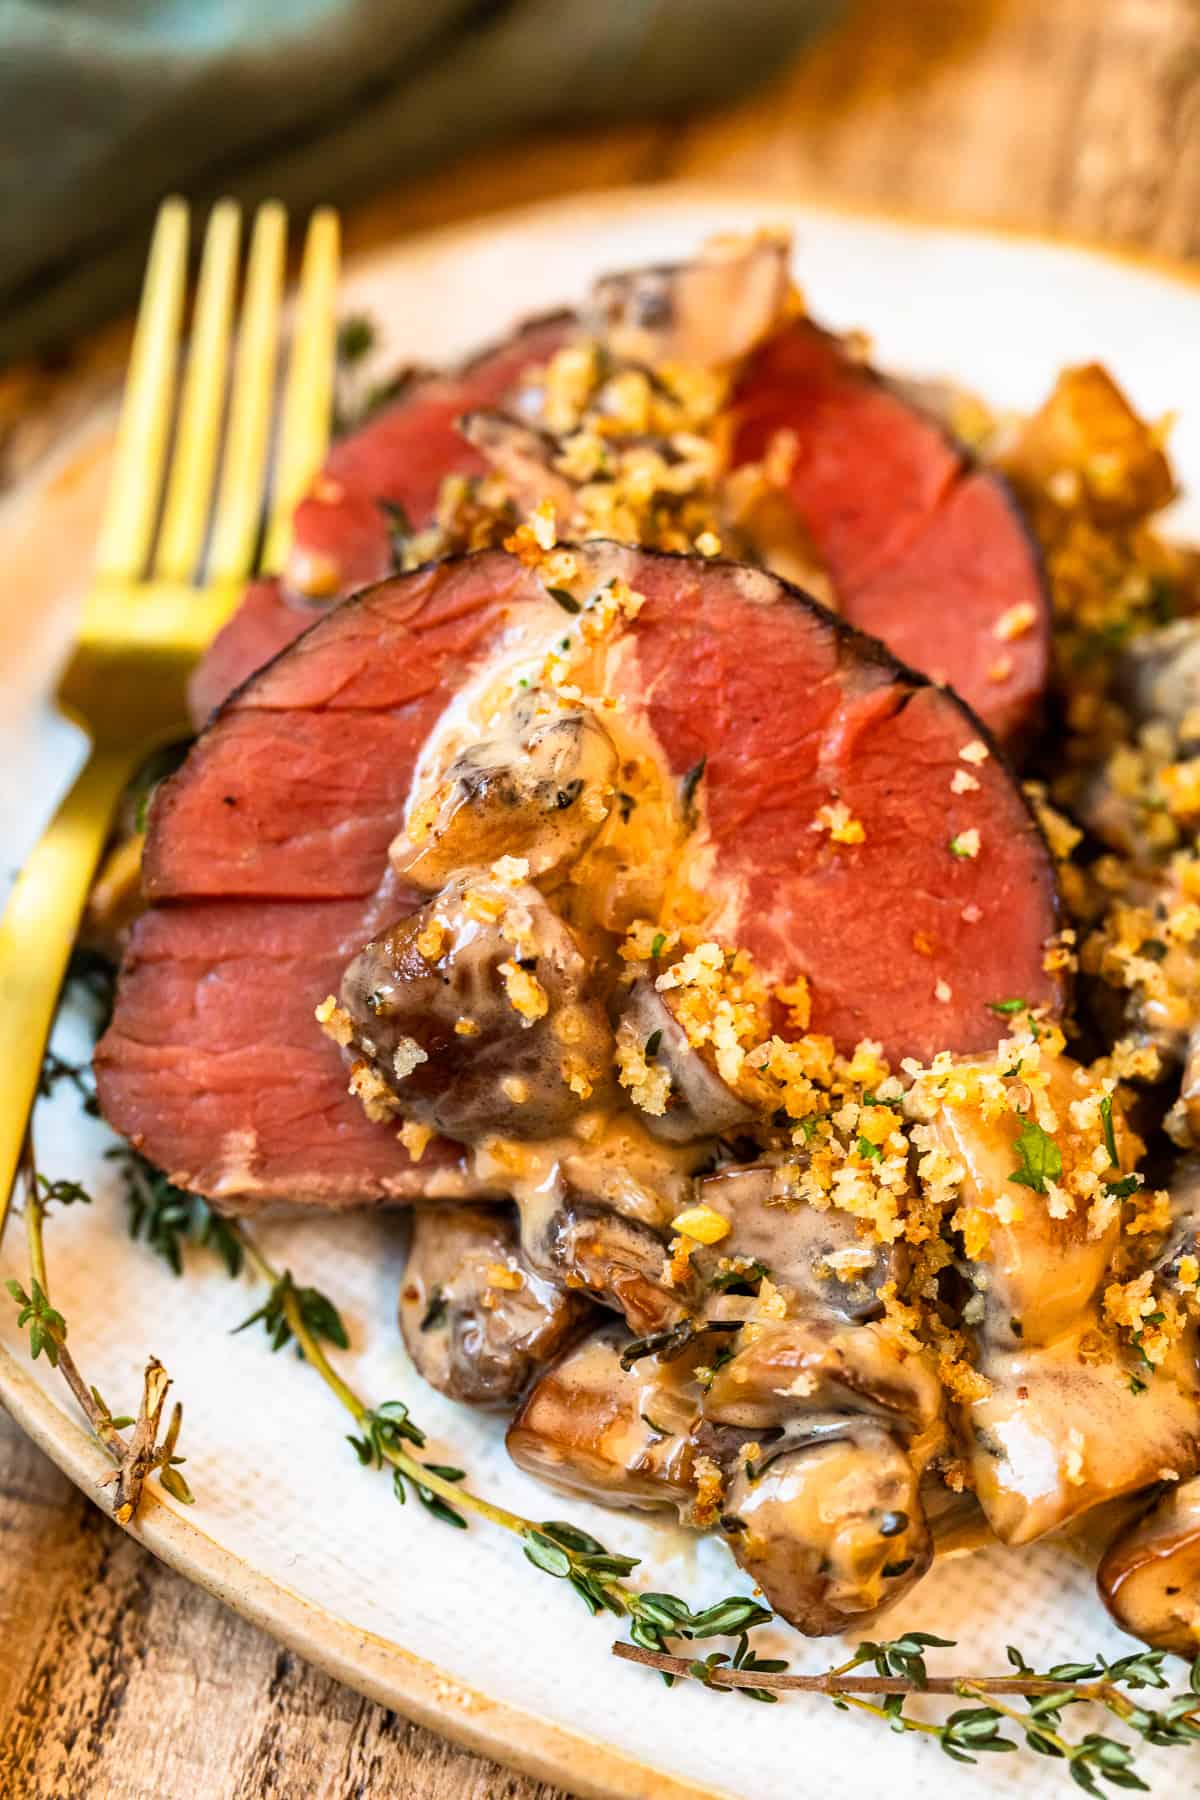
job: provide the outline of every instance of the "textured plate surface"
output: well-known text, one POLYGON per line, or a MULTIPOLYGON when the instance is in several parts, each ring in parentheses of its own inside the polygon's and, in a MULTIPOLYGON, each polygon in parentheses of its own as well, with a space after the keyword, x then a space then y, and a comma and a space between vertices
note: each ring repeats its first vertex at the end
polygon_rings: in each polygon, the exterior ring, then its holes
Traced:
MULTIPOLYGON (((127 1235, 102 1129, 62 1090, 38 1113, 38 1150, 47 1173, 85 1179, 97 1202, 50 1219, 50 1276, 80 1364, 117 1410, 134 1405, 146 1352, 163 1358, 185 1403, 184 1446, 197 1506, 150 1502, 137 1529, 149 1547, 343 1679, 462 1740, 585 1794, 794 1800, 795 1795, 914 1796, 951 1773, 934 1748, 814 1701, 759 1708, 689 1686, 668 1693, 652 1676, 612 1660, 610 1622, 590 1620, 564 1586, 534 1572, 508 1538, 483 1526, 454 1534, 412 1504, 399 1511, 384 1477, 360 1470, 344 1441, 347 1421, 318 1381, 289 1353, 271 1357, 260 1334, 229 1335, 262 1296, 197 1250, 182 1281, 127 1235)), ((349 269, 343 310, 369 310, 385 325, 386 361, 439 360, 499 336, 514 319, 574 299, 598 270, 683 255, 708 231, 779 221, 796 230, 798 275, 816 315, 836 326, 865 325, 885 367, 958 378, 1001 407, 1036 404, 1061 364, 1100 357, 1151 416, 1184 407, 1173 442, 1182 479, 1200 487, 1200 294, 1180 275, 1049 243, 817 212, 751 196, 664 189, 580 199, 411 242, 349 269)), ((392 1320, 406 1229, 398 1216, 274 1222, 259 1227, 267 1253, 337 1299, 354 1337, 345 1369, 367 1399, 408 1398, 439 1459, 464 1465, 477 1489, 532 1517, 569 1515, 617 1549, 642 1556, 647 1583, 707 1602, 740 1585, 722 1548, 654 1523, 551 1497, 507 1463, 500 1426, 432 1395, 409 1369, 392 1320)), ((44 698, 66 644, 101 497, 112 419, 94 418, 0 512, 7 590, 0 614, 0 889, 40 830, 81 754, 75 733, 50 718, 44 698)), ((1095 1601, 1088 1567, 1065 1547, 995 1552, 940 1566, 887 1624, 960 1639, 956 1668, 999 1669, 1010 1641, 1040 1661, 1126 1644, 1095 1601)), ((86 1492, 106 1466, 44 1362, 29 1367, 6 1299, 0 1313, 0 1399, 86 1492)), ((953 1772, 960 1795, 1064 1792, 1056 1766, 1021 1756, 953 1772)), ((798 1669, 827 1666, 837 1650, 778 1634, 798 1669)), ((0 1252, 0 1275, 25 1274, 18 1220, 0 1252)), ((63 1055, 86 1053, 83 1019, 68 1015, 59 1027, 63 1055)), ((1196 1774, 1168 1760, 1161 1791, 1189 1792, 1196 1774)), ((1200 508, 1182 503, 1178 529, 1200 536, 1200 508)))

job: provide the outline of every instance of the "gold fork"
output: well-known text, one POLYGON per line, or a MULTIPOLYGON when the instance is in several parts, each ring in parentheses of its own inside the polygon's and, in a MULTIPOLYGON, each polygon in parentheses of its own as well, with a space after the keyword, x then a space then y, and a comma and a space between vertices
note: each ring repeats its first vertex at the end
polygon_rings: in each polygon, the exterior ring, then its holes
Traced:
POLYGON ((151 751, 188 734, 185 681, 198 656, 236 605, 256 555, 269 487, 270 511, 259 567, 278 571, 287 552, 292 511, 325 455, 332 411, 339 223, 330 208, 314 213, 307 234, 272 478, 269 473, 287 237, 286 212, 277 202, 262 205, 254 218, 224 427, 241 233, 240 209, 227 199, 213 208, 205 235, 185 371, 174 406, 187 275, 188 211, 182 199, 168 199, 159 210, 146 271, 91 590, 83 606, 77 643, 58 690, 58 705, 91 739, 89 759, 17 879, 0 926, 0 1229, 4 1223, 59 991, 89 887, 121 792, 151 751))

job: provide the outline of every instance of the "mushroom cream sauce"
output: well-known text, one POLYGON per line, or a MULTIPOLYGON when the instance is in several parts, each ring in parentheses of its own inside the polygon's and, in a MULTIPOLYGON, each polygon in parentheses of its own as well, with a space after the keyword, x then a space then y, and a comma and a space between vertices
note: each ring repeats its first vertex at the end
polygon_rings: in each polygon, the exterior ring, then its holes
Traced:
MULTIPOLYGON (((406 1340, 426 1378, 465 1401, 518 1408, 508 1438, 514 1458, 547 1481, 620 1505, 676 1508, 687 1524, 718 1530, 779 1612, 808 1633, 860 1627, 922 1577, 938 1543, 1031 1542, 1107 1507, 1101 1590, 1118 1620, 1151 1643, 1193 1649, 1200 1643, 1200 1399, 1194 1145, 1200 1126, 1200 858, 1200 643, 1196 558, 1159 538, 1152 520, 1174 493, 1162 425, 1140 421, 1100 367, 1070 369, 1032 419, 996 419, 968 396, 937 388, 904 389, 1014 486, 1040 546, 1054 617, 1050 727, 1029 758, 1030 789, 1059 867, 1068 925, 1046 948, 1047 967, 1078 978, 1065 1018, 998 992, 994 1053, 888 1065, 870 1038, 846 1055, 811 1029, 808 985, 752 960, 731 933, 740 911, 711 850, 702 765, 679 783, 655 739, 645 701, 621 681, 627 629, 642 604, 619 549, 582 569, 570 543, 594 537, 759 561, 836 607, 834 586, 784 497, 794 447, 781 430, 758 463, 731 469, 724 406, 737 360, 804 305, 787 278, 788 246, 766 237, 711 246, 693 265, 600 283, 586 325, 502 410, 463 421, 489 472, 445 482, 436 523, 407 542, 406 561, 502 544, 541 576, 546 592, 454 699, 425 746, 390 862, 417 907, 361 952, 317 1016, 347 1055, 353 1092, 418 1158, 436 1131, 468 1146, 474 1191, 503 1203, 418 1210, 400 1314, 406 1340)), ((1033 609, 1014 606, 996 628, 989 677, 1003 685, 1033 609)), ((861 841, 862 824, 834 803, 809 823, 833 848, 861 841)), ((971 794, 990 745, 965 734, 952 792, 971 794)), ((957 858, 987 856, 979 830, 950 844, 957 858)))

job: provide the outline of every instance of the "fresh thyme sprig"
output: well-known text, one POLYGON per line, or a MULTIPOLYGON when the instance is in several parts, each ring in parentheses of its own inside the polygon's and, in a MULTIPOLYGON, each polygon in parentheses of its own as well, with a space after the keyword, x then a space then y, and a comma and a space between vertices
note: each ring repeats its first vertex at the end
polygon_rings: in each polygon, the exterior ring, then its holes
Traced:
POLYGON ((176 1186, 169 1179, 132 1148, 122 1145, 106 1153, 121 1169, 129 1212, 130 1235, 135 1239, 144 1239, 178 1277, 183 1271, 183 1248, 188 1242, 210 1248, 220 1256, 231 1278, 240 1274, 244 1255, 238 1233, 199 1196, 176 1186))
POLYGON ((1128 1790, 1149 1791, 1133 1766, 1133 1748, 1127 1743, 1094 1731, 1072 1741, 1061 1734, 1062 1716, 1069 1707, 1084 1704, 1101 1706, 1148 1745, 1167 1748, 1190 1748, 1200 1741, 1200 1656, 1191 1666, 1188 1687, 1154 1710, 1134 1701, 1126 1690, 1167 1689, 1163 1651, 1145 1650, 1109 1662, 1100 1655, 1087 1662, 1058 1664, 1037 1674, 1018 1649, 1008 1647, 1013 1674, 931 1676, 924 1661, 927 1648, 953 1648, 955 1642, 917 1631, 888 1642, 863 1642, 844 1664, 810 1676, 785 1673, 779 1663, 750 1662, 743 1642, 733 1657, 717 1652, 700 1661, 619 1642, 612 1647, 615 1656, 700 1682, 716 1691, 731 1690, 775 1697, 785 1691, 824 1695, 836 1705, 867 1711, 887 1721, 892 1730, 930 1735, 954 1761, 973 1763, 981 1753, 1012 1753, 1022 1748, 1017 1739, 1003 1734, 1006 1723, 1016 1727, 1029 1751, 1064 1761, 1074 1782, 1088 1794, 1101 1795, 1100 1781, 1128 1790), (918 1694, 974 1699, 978 1705, 957 1709, 941 1722, 911 1716, 904 1709, 908 1700, 918 1694), (1031 1703, 1023 1711, 1008 1703, 1006 1696, 1026 1698, 1031 1703), (876 1672, 870 1676, 852 1673, 868 1663, 876 1672))
MULTIPOLYGON (((774 1616, 753 1600, 734 1595, 696 1613, 677 1595, 633 1590, 627 1582, 640 1559, 615 1553, 572 1523, 524 1519, 465 1488, 463 1470, 418 1459, 428 1440, 401 1400, 369 1408, 332 1365, 324 1346, 349 1347, 344 1323, 329 1298, 275 1269, 242 1225, 222 1220, 199 1197, 178 1189, 134 1151, 115 1151, 125 1177, 132 1232, 180 1274, 187 1242, 214 1249, 232 1277, 247 1265, 269 1288, 268 1299, 239 1328, 262 1322, 275 1351, 292 1341, 355 1421, 358 1434, 348 1439, 362 1465, 392 1470, 393 1492, 404 1503, 410 1488, 437 1519, 463 1529, 470 1513, 515 1534, 534 1568, 569 1585, 593 1614, 603 1611, 628 1619, 631 1640, 613 1644, 614 1655, 657 1669, 669 1687, 680 1677, 771 1704, 786 1690, 824 1695, 838 1708, 865 1711, 895 1730, 931 1736, 953 1761, 973 1763, 980 1754, 1029 1751, 1063 1761, 1077 1787, 1101 1797, 1101 1784, 1145 1792, 1129 1744, 1095 1731, 1069 1740, 1061 1730, 1067 1708, 1088 1703, 1101 1706, 1147 1744, 1164 1747, 1194 1746, 1200 1739, 1200 1656, 1190 1668, 1190 1687, 1152 1710, 1131 1699, 1128 1690, 1168 1688, 1162 1651, 1142 1651, 1117 1660, 1062 1664, 1038 1675, 1015 1648, 1007 1651, 1014 1673, 1000 1676, 931 1676, 924 1661, 927 1648, 953 1648, 953 1641, 914 1631, 888 1642, 864 1642, 845 1663, 816 1675, 790 1675, 783 1659, 760 1657, 750 1648, 750 1633, 774 1616), (939 1723, 904 1711, 909 1699, 920 1694, 971 1700, 939 1723), (671 1646, 714 1637, 736 1638, 735 1649, 690 1658, 671 1646), (1026 1699, 1024 1711, 1008 1703, 1008 1697, 1026 1699), (1003 1734, 1014 1726, 1021 1740, 1003 1734)), ((174 1454, 182 1411, 177 1405, 161 1444, 157 1434, 169 1379, 156 1360, 148 1363, 142 1405, 128 1446, 119 1433, 133 1421, 114 1418, 100 1394, 83 1383, 66 1347, 67 1324, 50 1302, 41 1229, 45 1204, 85 1201, 90 1197, 78 1183, 44 1181, 30 1167, 26 1208, 32 1291, 9 1282, 34 1357, 42 1351, 64 1373, 96 1434, 116 1461, 116 1518, 132 1518, 146 1476, 156 1469, 163 1484, 180 1499, 191 1499, 174 1454)), ((670 1332, 630 1347, 638 1355, 679 1352, 690 1339, 670 1332)), ((48 1070, 47 1083, 69 1078, 87 1105, 88 1089, 83 1070, 61 1062, 48 1070)))
POLYGON ((138 1417, 115 1416, 97 1388, 85 1381, 67 1345, 68 1323, 51 1302, 45 1255, 43 1229, 47 1206, 89 1203, 91 1197, 79 1183, 67 1180, 50 1181, 35 1169, 31 1140, 27 1138, 22 1170, 24 1181, 24 1213, 30 1270, 30 1291, 14 1278, 5 1284, 18 1309, 17 1326, 29 1329, 29 1348, 33 1361, 44 1352, 50 1365, 63 1375, 95 1435, 116 1465, 100 1485, 114 1484, 113 1517, 127 1525, 137 1511, 146 1479, 155 1472, 166 1491, 183 1503, 191 1503, 194 1497, 178 1466, 185 1460, 175 1454, 182 1421, 182 1407, 176 1403, 160 1442, 159 1433, 170 1379, 157 1357, 148 1359, 138 1417), (127 1440, 121 1432, 131 1424, 134 1430, 127 1440))
MULTIPOLYGON (((310 1287, 297 1287, 289 1270, 284 1270, 274 1283, 266 1301, 235 1328, 236 1334, 258 1323, 263 1323, 273 1351, 278 1351, 293 1339, 294 1333, 289 1318, 288 1298, 293 1301, 308 1329, 315 1338, 325 1340, 342 1349, 349 1349, 349 1338, 337 1308, 320 1290, 310 1287)), ((239 1231, 235 1239, 240 1253, 246 1245, 239 1231)), ((225 1224, 225 1230, 232 1234, 232 1228, 225 1224)))

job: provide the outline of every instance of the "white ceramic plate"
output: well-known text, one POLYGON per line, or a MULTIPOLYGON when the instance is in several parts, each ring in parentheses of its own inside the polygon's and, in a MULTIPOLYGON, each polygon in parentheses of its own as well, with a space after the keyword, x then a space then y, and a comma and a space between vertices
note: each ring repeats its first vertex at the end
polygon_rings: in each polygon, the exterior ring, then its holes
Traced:
MULTIPOLYGON (((534 1572, 508 1537, 483 1526, 455 1534, 411 1504, 400 1511, 383 1476, 360 1469, 343 1439, 348 1422, 319 1382, 290 1352, 272 1357, 261 1334, 229 1335, 263 1295, 195 1251, 182 1281, 127 1235, 102 1129, 61 1092, 38 1113, 38 1145, 45 1170, 86 1180, 97 1204, 52 1217, 48 1239, 53 1288, 81 1366, 115 1406, 134 1408, 146 1353, 163 1358, 185 1403, 184 1441, 195 1508, 150 1499, 135 1531, 151 1549, 347 1682, 458 1739, 584 1794, 793 1800, 796 1794, 911 1797, 950 1775, 936 1748, 814 1701, 759 1707, 688 1685, 668 1693, 654 1677, 611 1658, 612 1621, 592 1621, 566 1587, 534 1572)), ((345 310, 367 309, 384 322, 392 361, 445 359, 496 337, 521 315, 575 299, 598 270, 685 255, 707 232, 777 221, 795 228, 798 274, 816 314, 834 325, 866 325, 885 367, 958 377, 1002 407, 1036 404, 1062 364, 1097 357, 1110 366, 1145 413, 1184 409, 1173 443, 1182 478, 1200 486, 1200 298, 1183 276, 1049 243, 830 214, 753 197, 667 188, 583 198, 411 242, 348 271, 345 310)), ((500 1425, 436 1397, 410 1371, 393 1320, 405 1236, 402 1218, 373 1216, 258 1226, 270 1256, 334 1295, 353 1333, 348 1375, 369 1399, 408 1398, 440 1458, 464 1465, 477 1489, 532 1517, 570 1515, 615 1548, 642 1556, 647 1583, 706 1602, 741 1585, 722 1547, 652 1523, 551 1497, 507 1463, 500 1425)), ((0 514, 6 583, 0 615, 0 814, 5 877, 36 837, 81 754, 76 735, 49 715, 44 698, 66 644, 99 506, 112 419, 97 417, 0 514)), ((958 1667, 1001 1668, 1006 1642, 1051 1660, 1122 1643, 1094 1597, 1089 1571, 1062 1547, 1014 1553, 998 1550, 937 1568, 888 1624, 959 1639, 958 1667)), ((0 1298, 0 1398, 85 1492, 107 1467, 44 1361, 30 1368, 6 1295, 0 1298)), ((1056 1766, 1021 1756, 954 1772, 960 1795, 1064 1792, 1056 1766)), ((779 1634, 797 1668, 826 1666, 834 1649, 779 1634)), ((0 1256, 0 1275, 23 1274, 23 1235, 11 1228, 0 1256)), ((86 1053, 82 1021, 68 1016, 59 1027, 64 1054, 86 1053)), ((1183 502, 1179 528, 1197 534, 1200 511, 1183 502)), ((1183 1792, 1177 1763, 1161 1791, 1183 1792)))

